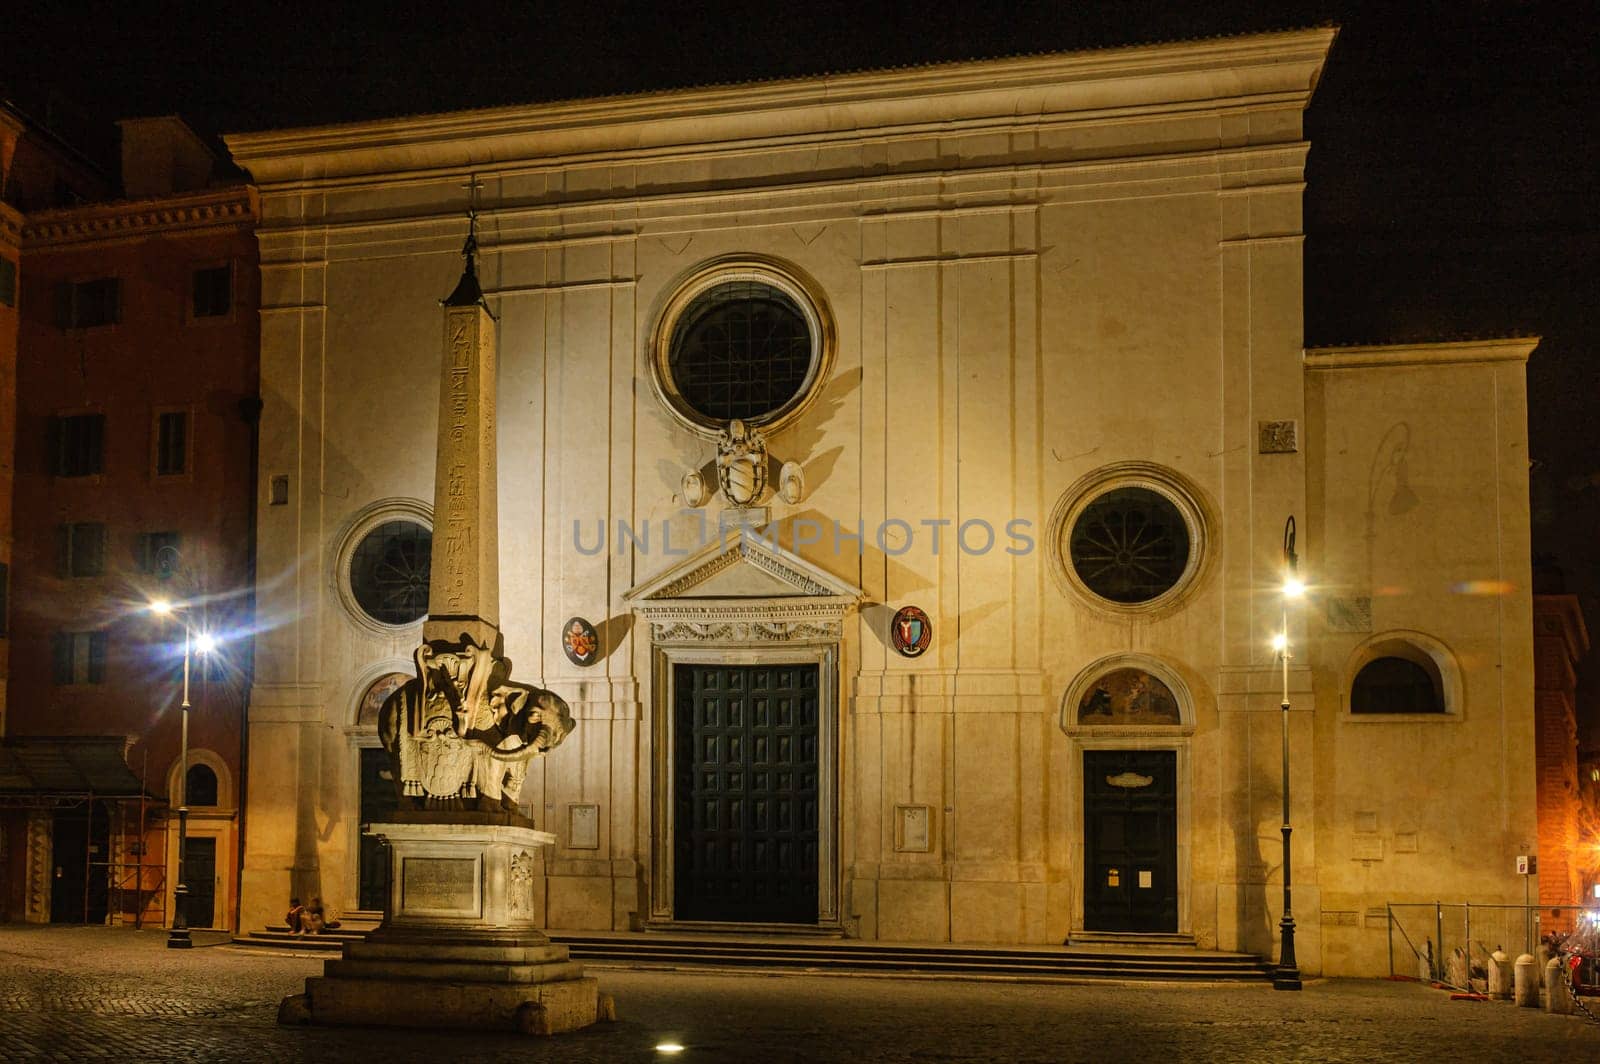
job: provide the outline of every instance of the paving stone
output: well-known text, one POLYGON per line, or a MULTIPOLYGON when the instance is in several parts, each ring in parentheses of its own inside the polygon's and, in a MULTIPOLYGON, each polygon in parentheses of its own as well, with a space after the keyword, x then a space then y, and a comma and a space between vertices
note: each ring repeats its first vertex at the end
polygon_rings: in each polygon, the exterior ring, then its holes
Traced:
POLYGON ((1101 1062, 1111 1059, 1206 1061, 1321 1061, 1356 1064, 1427 1060, 1561 1062, 1600 1060, 1600 1025, 1501 1003, 1450 1002, 1448 995, 1412 984, 1365 981, 1312 982, 1301 994, 1278 993, 1263 985, 1094 984, 1064 985, 838 976, 641 972, 585 965, 617 1003, 621 1021, 558 1037, 278 1027, 278 1001, 321 971, 322 957, 237 949, 200 934, 192 951, 166 951, 163 933, 122 929, 0 926, 0 1061, 345 1061, 594 1062, 666 1060, 653 1050, 659 1041, 684 1043, 683 1062, 881 1061, 889 1064, 978 1061, 1101 1062))

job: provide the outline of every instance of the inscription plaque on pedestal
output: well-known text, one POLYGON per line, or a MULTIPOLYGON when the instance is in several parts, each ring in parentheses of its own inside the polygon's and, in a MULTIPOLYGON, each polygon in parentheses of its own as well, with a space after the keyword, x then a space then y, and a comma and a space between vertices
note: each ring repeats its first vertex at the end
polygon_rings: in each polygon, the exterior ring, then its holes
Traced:
POLYGON ((479 912, 477 861, 469 859, 406 857, 402 867, 402 910, 409 911, 449 912, 470 915, 479 912))

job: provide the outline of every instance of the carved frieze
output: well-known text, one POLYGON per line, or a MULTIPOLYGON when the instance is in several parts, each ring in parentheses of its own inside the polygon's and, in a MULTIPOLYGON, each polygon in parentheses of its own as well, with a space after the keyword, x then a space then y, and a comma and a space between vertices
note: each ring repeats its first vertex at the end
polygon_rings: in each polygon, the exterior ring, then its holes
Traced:
POLYGON ((665 620, 652 622, 652 639, 656 642, 746 642, 765 643, 807 640, 836 640, 842 638, 842 622, 822 620, 773 620, 705 622, 681 620, 665 620))

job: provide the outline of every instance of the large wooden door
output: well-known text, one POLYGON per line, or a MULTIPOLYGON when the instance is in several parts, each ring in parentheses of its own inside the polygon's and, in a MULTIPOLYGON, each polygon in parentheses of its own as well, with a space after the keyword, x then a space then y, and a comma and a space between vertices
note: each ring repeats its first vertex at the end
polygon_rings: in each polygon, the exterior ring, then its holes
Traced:
POLYGON ((818 712, 818 665, 737 666, 681 664, 675 666, 675 918, 685 920, 778 923, 815 923, 818 918, 818 712))
POLYGON ((1177 931, 1177 863, 1176 752, 1166 751, 1085 751, 1084 758, 1085 867, 1085 929, 1099 931, 1173 932, 1177 931))

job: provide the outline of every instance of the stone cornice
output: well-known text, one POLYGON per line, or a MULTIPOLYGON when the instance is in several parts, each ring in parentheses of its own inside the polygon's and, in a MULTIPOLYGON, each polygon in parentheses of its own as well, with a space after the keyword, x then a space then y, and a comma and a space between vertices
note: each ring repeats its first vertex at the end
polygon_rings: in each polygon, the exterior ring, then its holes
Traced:
POLYGON ((1513 337, 1489 339, 1425 343, 1305 348, 1304 363, 1307 370, 1323 371, 1353 369, 1386 368, 1402 366, 1506 362, 1526 362, 1540 342, 1540 337, 1513 337))
POLYGON ((621 155, 637 157, 673 147, 820 139, 832 135, 878 137, 921 128, 945 133, 1062 115, 1130 118, 1233 107, 1305 107, 1337 30, 1319 28, 1237 37, 818 77, 408 117, 360 123, 229 135, 225 139, 236 161, 262 185, 321 184, 364 174, 490 166, 517 159, 556 161, 621 155))
POLYGON ((30 213, 25 217, 21 239, 28 250, 126 239, 156 232, 183 232, 255 226, 260 216, 258 195, 252 186, 240 185, 148 199, 106 202, 30 213))

